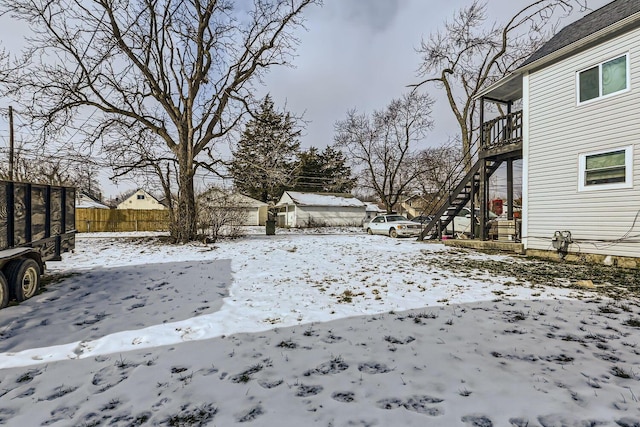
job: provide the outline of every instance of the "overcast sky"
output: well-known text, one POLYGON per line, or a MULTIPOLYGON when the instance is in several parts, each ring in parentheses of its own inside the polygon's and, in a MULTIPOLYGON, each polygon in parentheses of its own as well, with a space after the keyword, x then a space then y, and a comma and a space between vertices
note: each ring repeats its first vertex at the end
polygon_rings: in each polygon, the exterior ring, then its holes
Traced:
MULTIPOLYGON (((382 109, 392 100, 407 90, 406 86, 421 80, 416 75, 420 64, 420 56, 416 51, 422 39, 443 28, 445 20, 450 19, 456 11, 470 4, 472 0, 325 0, 323 8, 308 9, 306 31, 301 31, 299 37, 301 41, 294 68, 274 68, 266 80, 265 90, 271 93, 276 103, 296 113, 304 113, 309 122, 302 146, 322 147, 333 142, 334 123, 344 118, 348 110, 355 107, 362 112, 371 112, 375 109, 382 109)), ((457 131, 455 121, 441 90, 433 86, 424 86, 425 90, 438 100, 434 110, 435 127, 425 142, 425 146, 440 145, 457 131)), ((488 23, 505 21, 532 0, 489 0, 488 5, 488 23)), ((588 0, 589 8, 599 8, 611 0, 588 0)), ((584 15, 576 12, 562 24, 584 15)))
MULTIPOLYGON (((384 108, 389 102, 407 90, 406 86, 419 80, 416 73, 420 63, 420 56, 415 50, 420 44, 421 39, 442 28, 444 21, 451 18, 455 11, 470 4, 472 0, 324 0, 324 6, 307 9, 306 29, 298 32, 300 42, 293 68, 280 67, 272 69, 266 78, 262 92, 271 94, 278 108, 286 107, 291 113, 303 114, 308 123, 302 142, 303 147, 315 146, 321 148, 333 142, 333 131, 335 122, 344 118, 348 110, 355 107, 362 113, 384 108)), ((424 147, 442 144, 458 130, 441 91, 434 86, 426 88, 437 100, 434 113, 435 128, 423 143, 424 147)), ((504 21, 532 0, 489 0, 489 21, 504 21)), ((16 22, 7 22, 4 17, 2 45, 10 49, 18 43, 20 37, 29 31, 25 28, 16 28, 16 22)), ((112 196, 138 185, 126 181, 116 186, 108 184, 104 178, 106 196, 112 196)), ((7 145, 7 125, 4 116, 0 121, 0 145, 7 145)), ((599 8, 610 0, 588 0, 590 8, 599 8)), ((575 13, 565 24, 583 15, 575 13)))

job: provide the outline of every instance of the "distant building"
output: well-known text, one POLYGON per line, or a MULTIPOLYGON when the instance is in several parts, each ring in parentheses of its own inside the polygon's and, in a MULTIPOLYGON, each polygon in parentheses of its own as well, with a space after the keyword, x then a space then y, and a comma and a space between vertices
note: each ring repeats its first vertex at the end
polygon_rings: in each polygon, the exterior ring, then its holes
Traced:
POLYGON ((153 210, 163 210, 167 208, 151 195, 143 189, 138 189, 123 196, 121 200, 116 200, 117 205, 116 208, 119 209, 153 210))
POLYGON ((98 200, 86 192, 82 191, 78 191, 76 194, 76 198, 75 207, 81 209, 110 209, 108 206, 102 203, 98 200))
POLYGON ((201 209, 223 209, 244 212, 242 223, 237 225, 257 226, 260 225, 265 225, 268 215, 268 204, 239 193, 226 193, 221 190, 213 188, 207 191, 198 196, 198 200, 201 209))
POLYGON ((366 204, 350 194, 334 193, 309 193, 289 191, 285 191, 276 206, 278 210, 277 222, 280 227, 305 227, 328 226, 360 226, 366 213, 366 204))

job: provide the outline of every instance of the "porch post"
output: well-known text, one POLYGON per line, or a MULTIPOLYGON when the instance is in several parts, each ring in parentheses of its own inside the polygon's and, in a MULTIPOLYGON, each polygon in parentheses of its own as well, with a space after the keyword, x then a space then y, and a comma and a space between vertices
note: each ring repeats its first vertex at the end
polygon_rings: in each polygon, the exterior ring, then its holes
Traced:
MULTIPOLYGON (((480 102, 480 146, 478 152, 478 161, 482 161, 480 168, 479 197, 479 202, 480 206, 479 213, 479 220, 480 228, 479 233, 474 234, 482 240, 487 240, 487 234, 485 226, 487 203, 488 197, 485 196, 488 194, 488 179, 486 167, 486 161, 484 155, 485 142, 484 127, 484 119, 485 101, 484 97, 481 97, 480 102)), ((471 217, 472 224, 475 224, 475 208, 472 204, 471 217)))
POLYGON ((487 206, 489 187, 488 183, 489 179, 487 172, 486 163, 486 159, 482 156, 479 161, 483 162, 480 167, 480 199, 479 214, 480 232, 479 234, 480 240, 487 240, 487 233, 485 225, 486 220, 487 216, 487 206))
POLYGON ((507 208, 508 219, 511 220, 513 219, 513 203, 514 199, 513 194, 513 159, 511 158, 507 160, 507 208))
MULTIPOLYGON (((485 143, 484 127, 485 105, 485 98, 481 96, 480 101, 480 114, 479 112, 480 118, 479 116, 480 124, 480 129, 479 142, 478 153, 480 153, 484 149, 485 143)), ((471 166, 470 164, 469 167, 471 166)))
MULTIPOLYGON (((474 177, 472 177, 471 210, 470 208, 471 218, 470 218, 472 233, 474 238, 480 238, 484 241, 482 229, 479 234, 476 228, 476 216, 475 211, 476 199, 482 204, 483 195, 485 183, 484 183, 485 179, 482 177, 487 173, 483 165, 480 169, 480 174, 478 186, 479 186, 477 194, 475 188, 474 177)), ((485 97, 480 97, 480 129, 478 153, 478 161, 484 160, 485 136, 484 122, 485 112, 485 97)), ((480 224, 483 224, 483 213, 481 208, 480 211, 480 216, 479 220, 480 224)))

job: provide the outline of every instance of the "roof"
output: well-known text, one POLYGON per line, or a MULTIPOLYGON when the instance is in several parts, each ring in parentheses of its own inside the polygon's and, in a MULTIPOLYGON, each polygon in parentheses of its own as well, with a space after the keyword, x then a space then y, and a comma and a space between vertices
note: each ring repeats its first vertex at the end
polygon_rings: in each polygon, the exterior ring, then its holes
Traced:
POLYGON ((121 196, 116 199, 117 200, 117 204, 120 204, 127 200, 137 193, 142 192, 147 195, 151 197, 155 200, 158 201, 154 196, 142 188, 136 188, 138 189, 128 191, 121 196))
POLYGON ((505 101, 513 101, 522 98, 522 74, 527 71, 549 65, 561 59, 575 54, 585 49, 603 42, 633 28, 637 28, 637 23, 640 19, 640 0, 615 0, 565 27, 534 53, 517 69, 512 73, 504 77, 479 93, 476 98, 485 97, 505 101))
POLYGON ((636 0, 615 0, 594 11, 564 28, 560 31, 524 62, 521 67, 525 66, 543 58, 548 55, 583 39, 618 22, 639 12, 640 12, 640 1, 636 0))
POLYGON ((88 200, 80 200, 76 201, 76 203, 75 207, 78 208, 84 208, 105 209, 110 209, 109 207, 99 202, 90 199, 88 200))
MULTIPOLYGON (((282 196, 288 195, 295 205, 301 206, 321 206, 344 207, 365 207, 365 203, 354 197, 353 195, 344 193, 307 193, 290 191, 286 191, 282 196)), ((282 197, 278 204, 278 205, 282 205, 282 197)))
POLYGON ((102 203, 86 191, 79 191, 76 196, 75 207, 78 208, 88 208, 107 209, 111 208, 102 203))
POLYGON ((227 201, 228 201, 227 205, 230 206, 235 203, 239 207, 253 207, 260 208, 258 207, 270 206, 266 203, 240 193, 227 193, 222 190, 215 188, 211 188, 197 197, 203 199, 211 198, 214 199, 217 197, 228 197, 227 201))

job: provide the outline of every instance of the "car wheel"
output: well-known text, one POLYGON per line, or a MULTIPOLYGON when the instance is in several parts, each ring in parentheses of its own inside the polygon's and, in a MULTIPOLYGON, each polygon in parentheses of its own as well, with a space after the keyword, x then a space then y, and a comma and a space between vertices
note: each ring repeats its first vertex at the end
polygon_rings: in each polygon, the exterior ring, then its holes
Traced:
POLYGON ((395 228, 391 228, 389 234, 389 236, 393 238, 397 238, 398 236, 398 234, 395 228))
POLYGON ((367 232, 370 236, 371 235, 373 234, 372 230, 369 228, 368 227, 367 232))

